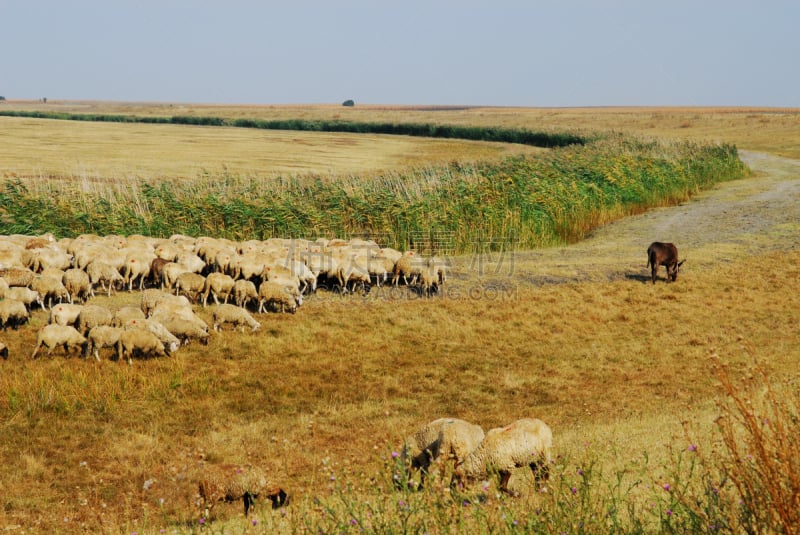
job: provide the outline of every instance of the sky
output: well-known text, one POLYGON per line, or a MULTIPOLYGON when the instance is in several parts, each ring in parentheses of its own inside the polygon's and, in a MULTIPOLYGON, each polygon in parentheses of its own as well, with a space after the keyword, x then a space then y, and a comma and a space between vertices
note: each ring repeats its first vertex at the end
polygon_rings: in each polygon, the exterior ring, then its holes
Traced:
POLYGON ((337 104, 352 98, 356 104, 530 106, 745 106, 800 107, 800 0, 514 0, 368 0, 207 1, 203 0, 0 0, 0 94, 8 99, 93 100, 252 104, 337 104))

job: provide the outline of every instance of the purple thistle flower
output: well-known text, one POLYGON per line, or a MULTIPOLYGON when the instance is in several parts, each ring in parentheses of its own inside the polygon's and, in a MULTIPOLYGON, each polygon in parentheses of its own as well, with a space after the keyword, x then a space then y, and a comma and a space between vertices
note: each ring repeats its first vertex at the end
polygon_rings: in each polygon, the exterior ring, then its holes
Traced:
POLYGON ((577 494, 578 490, 576 487, 572 487, 571 489, 572 495, 577 494))
POLYGON ((668 516, 672 516, 673 513, 671 509, 668 509, 666 512, 666 513, 668 516))
POLYGON ((696 451, 697 447, 697 446, 693 444, 689 446, 688 450, 691 452, 692 452, 696 451))
POLYGON ((671 489, 671 487, 669 483, 665 483, 663 486, 663 489, 666 491, 670 491, 671 489))
POLYGON ((392 451, 391 455, 393 459, 396 459, 399 455, 399 453, 395 451, 392 451))

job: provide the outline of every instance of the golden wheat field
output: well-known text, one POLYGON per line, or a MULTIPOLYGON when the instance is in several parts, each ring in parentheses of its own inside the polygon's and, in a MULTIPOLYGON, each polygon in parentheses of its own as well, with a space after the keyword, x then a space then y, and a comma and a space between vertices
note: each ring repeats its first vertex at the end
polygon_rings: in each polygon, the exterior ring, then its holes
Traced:
MULTIPOLYGON (((800 112, 796 110, 717 108, 548 109, 246 106, 72 102, 8 102, 0 108, 136 114, 396 120, 578 130, 621 130, 639 134, 736 143, 754 174, 749 178, 720 185, 678 206, 658 209, 604 226, 582 243, 544 250, 484 252, 448 258, 452 271, 441 295, 428 299, 402 288, 375 288, 365 296, 320 292, 307 298, 296 314, 259 314, 260 332, 214 332, 208 345, 189 344, 168 358, 126 362, 65 357, 61 351, 28 359, 48 312, 36 309, 29 324, 0 334, 11 355, 0 364, 0 412, 4 439, 0 442, 0 527, 12 533, 161 533, 206 532, 261 533, 269 525, 304 534, 304 516, 347 484, 358 492, 387 485, 386 463, 412 429, 441 416, 461 417, 489 429, 523 417, 540 417, 553 428, 555 453, 567 457, 590 449, 611 466, 647 455, 655 462, 668 458, 669 447, 693 444, 710 456, 720 446, 713 433, 721 391, 710 364, 716 354, 740 377, 756 357, 777 378, 796 378, 800 345, 800 162, 800 112), (243 519, 239 505, 221 506, 213 523, 199 524, 197 485, 204 462, 260 466, 293 497, 285 510, 257 509, 257 522, 243 519), (686 263, 676 283, 650 282, 645 249, 654 240, 675 241, 686 263)), ((5 177, 69 179, 176 176, 189 180, 208 169, 228 168, 243 173, 360 173, 453 160, 497 158, 521 150, 502 145, 358 135, 239 131, 170 126, 80 123, 0 117, 0 160, 5 177)), ((125 291, 93 301, 113 308, 139 304, 139 293, 125 291)), ((529 472, 512 476, 512 487, 531 501, 529 472)), ((208 322, 213 307, 194 306, 208 322)))

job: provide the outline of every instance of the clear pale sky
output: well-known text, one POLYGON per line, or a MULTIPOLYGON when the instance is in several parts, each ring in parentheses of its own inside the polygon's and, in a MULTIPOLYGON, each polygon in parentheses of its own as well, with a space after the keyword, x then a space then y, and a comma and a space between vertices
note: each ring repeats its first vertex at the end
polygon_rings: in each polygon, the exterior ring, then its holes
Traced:
POLYGON ((800 0, 621 0, 477 1, 469 0, 339 1, 149 0, 0 0, 0 94, 9 99, 66 99, 273 104, 302 103, 339 103, 348 98, 364 104, 543 106, 664 105, 800 106, 800 0))

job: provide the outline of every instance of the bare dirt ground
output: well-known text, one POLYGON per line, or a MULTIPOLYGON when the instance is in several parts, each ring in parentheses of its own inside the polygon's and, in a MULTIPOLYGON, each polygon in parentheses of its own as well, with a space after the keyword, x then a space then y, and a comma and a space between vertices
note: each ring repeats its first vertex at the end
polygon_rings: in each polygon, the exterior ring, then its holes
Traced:
MULTIPOLYGON (((752 177, 720 184, 677 206, 654 209, 640 215, 628 217, 598 229, 585 240, 572 245, 506 255, 495 253, 482 259, 464 256, 454 260, 454 283, 480 280, 483 285, 508 285, 510 274, 517 282, 540 285, 569 282, 629 279, 649 283, 646 253, 647 246, 654 241, 674 242, 678 248, 680 257, 686 260, 680 276, 691 276, 692 271, 712 269, 716 266, 739 258, 775 251, 796 249, 800 243, 800 161, 765 154, 740 151, 740 155, 753 172, 752 177)), ((662 268, 658 275, 663 280, 666 271, 662 268)))

